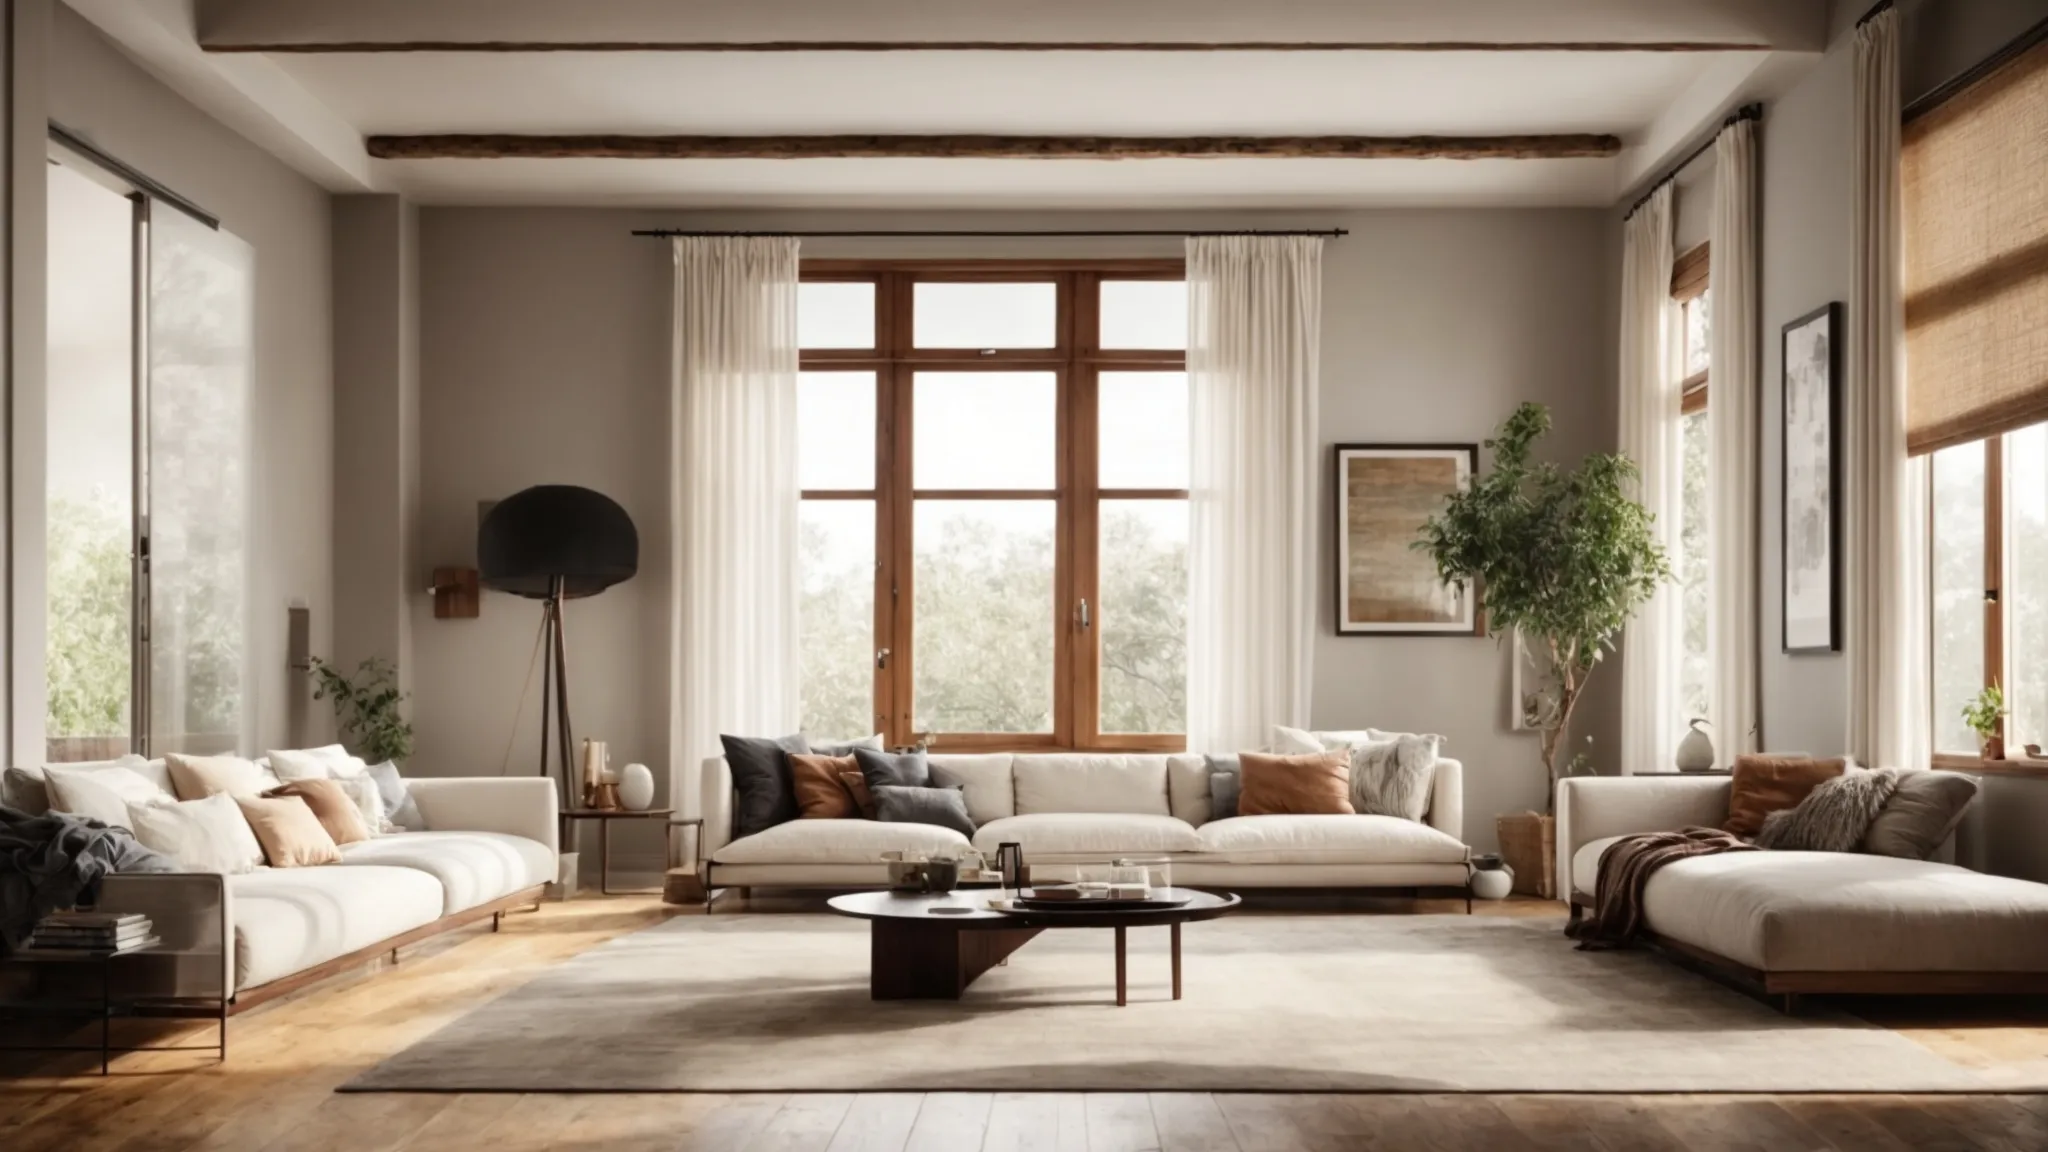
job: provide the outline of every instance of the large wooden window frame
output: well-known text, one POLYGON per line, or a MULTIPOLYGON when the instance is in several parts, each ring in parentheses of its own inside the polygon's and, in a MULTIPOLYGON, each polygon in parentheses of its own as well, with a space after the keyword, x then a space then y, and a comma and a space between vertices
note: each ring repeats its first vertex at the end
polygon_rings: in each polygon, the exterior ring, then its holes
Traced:
POLYGON ((799 355, 803 371, 874 372, 876 397, 875 487, 863 490, 803 490, 804 500, 872 500, 875 511, 874 711, 877 728, 892 747, 929 736, 935 750, 963 752, 1013 750, 1179 751, 1185 749, 1185 733, 1105 733, 1100 730, 1099 517, 1102 500, 1188 500, 1182 489, 1102 489, 1098 482, 1098 387, 1103 371, 1185 371, 1185 350, 1104 349, 1100 345, 1100 285, 1105 281, 1184 279, 1183 260, 1089 261, 896 261, 804 260, 800 275, 805 282, 863 282, 875 285, 875 347, 863 349, 803 349, 799 355), (1055 509, 1053 730, 1048 733, 919 733, 914 727, 913 517, 918 500, 1052 500, 1055 509), (1044 371, 1055 375, 1057 396, 1056 481, 1052 490, 913 488, 914 378, 919 371, 1044 371), (1047 349, 917 349, 913 339, 915 284, 936 282, 974 283, 1017 282, 1052 283, 1057 295, 1055 346, 1047 349))
MULTIPOLYGON (((1671 290, 1672 299, 1680 310, 1679 338, 1681 342, 1681 354, 1689 329, 1688 321, 1690 310, 1709 290, 1710 246, 1704 241, 1679 257, 1674 263, 1671 290)), ((1689 415, 1707 409, 1709 396, 1710 368, 1704 368, 1688 375, 1682 381, 1681 415, 1689 415)))
MULTIPOLYGON (((1984 439, 1983 539, 1984 543, 1983 602, 1984 622, 1983 687, 1992 687, 2011 682, 2006 674, 2005 565, 2006 499, 2005 434, 1984 439)), ((1932 755, 1934 766, 2048 776, 2048 764, 2012 755, 2005 742, 2010 733, 2010 716, 2000 721, 1999 732, 1981 756, 1937 750, 1932 755)), ((1931 605, 1934 594, 1934 502, 1929 498, 1926 539, 1929 543, 1925 582, 1931 605)), ((1932 614, 1930 610, 1927 683, 1934 684, 1932 614)), ((1920 467, 1926 470, 1930 487, 1933 452, 1920 459, 1920 467)), ((1940 706, 1929 691, 1930 707, 1940 706)))

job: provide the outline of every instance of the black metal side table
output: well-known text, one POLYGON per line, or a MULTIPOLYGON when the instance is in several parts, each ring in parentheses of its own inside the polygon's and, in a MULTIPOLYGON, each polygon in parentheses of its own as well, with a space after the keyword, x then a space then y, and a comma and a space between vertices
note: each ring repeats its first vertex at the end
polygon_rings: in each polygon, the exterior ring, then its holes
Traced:
POLYGON ((128 962, 160 951, 158 945, 148 945, 123 952, 98 952, 55 949, 24 949, 0 957, 0 965, 50 966, 95 971, 98 996, 79 998, 68 991, 61 996, 0 1001, 0 1015, 98 1018, 100 1039, 97 1045, 53 1043, 0 1046, 0 1051, 98 1052, 103 1076, 109 1074, 111 1055, 116 1052, 157 1051, 214 1051, 224 1064, 227 1051, 227 1013, 224 1001, 216 1011, 185 1010, 117 992, 115 982, 116 969, 128 962), (209 1045, 113 1045, 110 1028, 114 1019, 143 1016, 213 1016, 217 1023, 217 1043, 209 1045))

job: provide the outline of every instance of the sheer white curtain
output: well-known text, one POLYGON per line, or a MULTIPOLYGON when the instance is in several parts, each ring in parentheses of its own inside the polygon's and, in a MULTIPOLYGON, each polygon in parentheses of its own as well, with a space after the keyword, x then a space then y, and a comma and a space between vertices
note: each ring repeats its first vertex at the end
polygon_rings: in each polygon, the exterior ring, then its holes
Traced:
POLYGON ((1711 676, 1711 708, 1718 764, 1728 766, 1739 754, 1759 748, 1758 497, 1759 328, 1756 121, 1742 118, 1726 128, 1715 142, 1715 201, 1710 243, 1711 328, 1709 354, 1710 581, 1709 640, 1711 676))
POLYGON ((1265 747, 1273 724, 1303 726, 1308 721, 1316 618, 1315 492, 1321 468, 1316 420, 1321 299, 1321 240, 1310 237, 1190 237, 1187 246, 1190 321, 1191 505, 1187 719, 1190 751, 1217 752, 1265 747))
MULTIPOLYGON (((1667 181, 1625 221, 1620 324, 1620 448, 1641 470, 1639 500, 1654 517, 1654 530, 1670 556, 1676 557, 1682 516, 1682 452, 1680 344, 1677 334, 1678 313, 1669 292, 1674 256, 1673 186, 1667 181)), ((1618 769, 1622 774, 1664 770, 1674 757, 1681 730, 1678 720, 1682 626, 1681 600, 1676 586, 1667 582, 1625 627, 1622 648, 1622 745, 1618 769)))
MULTIPOLYGON (((719 751, 720 733, 772 737, 793 733, 799 724, 797 386, 798 243, 789 237, 677 238, 674 247, 675 267, 671 409, 672 620, 671 635, 671 778, 719 751)), ((695 796, 671 792, 678 807, 695 803, 695 796)))
POLYGON ((1900 154, 1899 15, 1888 9, 1856 29, 1853 60, 1852 281, 1847 311, 1847 490, 1836 497, 1847 501, 1845 638, 1850 674, 1847 748, 1861 763, 1876 767, 1920 768, 1931 762, 1931 741, 1927 667, 1928 604, 1925 572, 1926 474, 1924 464, 1907 455, 1900 154))

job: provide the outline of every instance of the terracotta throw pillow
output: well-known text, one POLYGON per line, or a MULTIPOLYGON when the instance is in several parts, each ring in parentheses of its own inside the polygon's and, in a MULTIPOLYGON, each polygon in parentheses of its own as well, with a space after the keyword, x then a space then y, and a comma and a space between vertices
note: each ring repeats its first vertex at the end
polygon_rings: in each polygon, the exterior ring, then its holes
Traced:
POLYGON ((337 846, 303 799, 293 796, 274 799, 235 798, 262 849, 265 859, 272 867, 287 868, 340 863, 342 857, 337 846))
POLYGON ((1843 774, 1847 763, 1842 759, 1745 755, 1738 757, 1732 772, 1729 814, 1721 828, 1746 839, 1754 838, 1762 829, 1766 817, 1773 812, 1795 808, 1820 784, 1843 774))
POLYGON ((369 840, 372 834, 357 803, 339 782, 331 779, 309 778, 294 781, 263 793, 263 799, 275 799, 289 796, 302 799, 337 846, 369 840))
POLYGON ((843 773, 858 773, 852 755, 843 756, 791 753, 789 759, 799 819, 837 819, 856 818, 859 814, 855 799, 841 779, 843 773))
POLYGON ((876 803, 868 787, 865 777, 857 770, 841 772, 839 779, 852 798, 861 816, 869 820, 878 819, 878 811, 876 803))
POLYGON ((1350 800, 1350 770, 1347 750, 1342 749, 1314 754, 1275 755, 1244 752, 1239 758, 1242 783, 1237 812, 1245 816, 1271 814, 1353 814, 1355 810, 1350 800))

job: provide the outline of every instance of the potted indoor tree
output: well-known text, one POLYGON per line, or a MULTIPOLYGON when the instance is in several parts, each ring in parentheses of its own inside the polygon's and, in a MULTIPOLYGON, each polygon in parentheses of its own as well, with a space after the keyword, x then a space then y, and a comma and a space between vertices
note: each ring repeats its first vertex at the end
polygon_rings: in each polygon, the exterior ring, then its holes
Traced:
POLYGON ((1474 582, 1484 591, 1486 624, 1493 636, 1520 634, 1524 643, 1533 646, 1548 668, 1534 704, 1518 701, 1540 731, 1539 750, 1547 780, 1546 812, 1498 816, 1503 853, 1515 870, 1518 890, 1554 899, 1556 891, 1553 843, 1556 781, 1586 764, 1584 753, 1567 760, 1568 731, 1590 676, 1611 650, 1625 624, 1671 574, 1667 558, 1653 531, 1654 517, 1633 497, 1638 476, 1635 464, 1621 454, 1593 453, 1572 470, 1530 460, 1531 449, 1552 424, 1545 406, 1525 402, 1486 444, 1493 454, 1493 469, 1450 498, 1442 512, 1428 521, 1416 546, 1430 555, 1442 578, 1460 587, 1474 582))
POLYGON ((315 679, 314 700, 332 700, 342 740, 367 763, 399 762, 412 755, 413 730, 400 708, 407 697, 398 686, 396 670, 387 659, 373 658, 362 661, 353 677, 344 673, 317 656, 310 661, 315 679))

